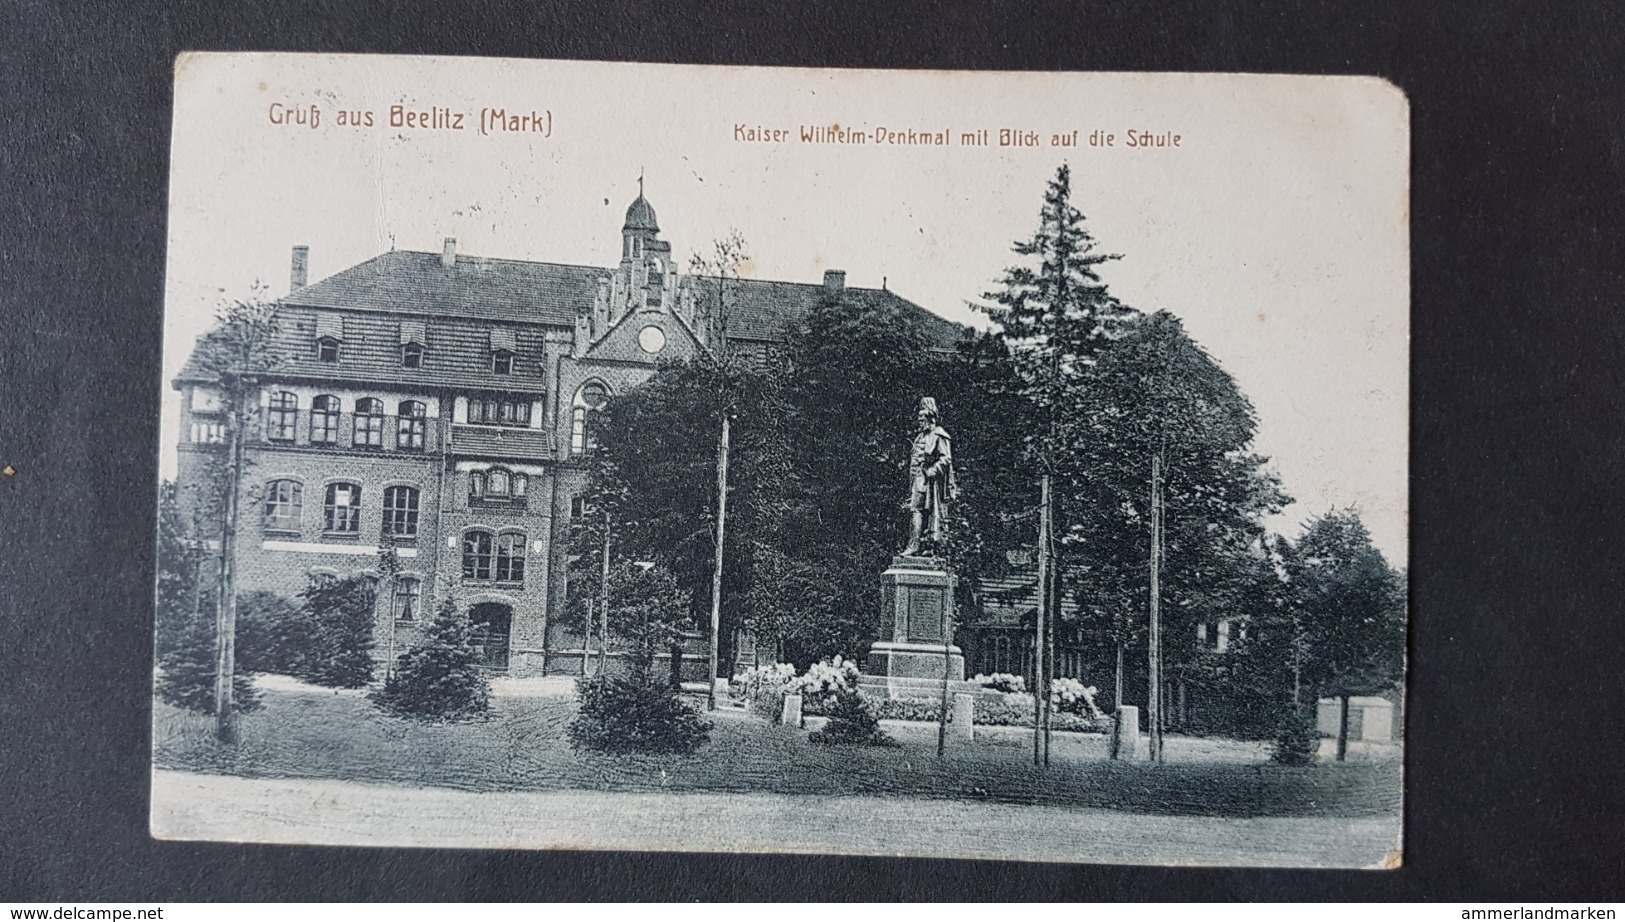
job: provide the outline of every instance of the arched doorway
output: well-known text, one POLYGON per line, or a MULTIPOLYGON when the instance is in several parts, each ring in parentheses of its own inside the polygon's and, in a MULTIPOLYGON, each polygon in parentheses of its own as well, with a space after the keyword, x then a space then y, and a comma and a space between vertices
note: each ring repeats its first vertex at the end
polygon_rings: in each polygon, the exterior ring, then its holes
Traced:
POLYGON ((482 664, 485 668, 497 671, 507 671, 509 664, 509 642, 513 612, 512 605, 498 602, 482 602, 471 607, 469 614, 472 630, 472 642, 478 652, 482 664))

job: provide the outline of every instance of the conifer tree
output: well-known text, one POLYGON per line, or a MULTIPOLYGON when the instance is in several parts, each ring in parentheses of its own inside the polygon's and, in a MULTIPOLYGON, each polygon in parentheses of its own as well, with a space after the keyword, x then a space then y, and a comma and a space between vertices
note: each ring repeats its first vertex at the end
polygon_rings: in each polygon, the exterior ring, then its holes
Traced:
MULTIPOLYGON (((1129 312, 1109 291, 1097 269, 1120 256, 1099 251, 1099 244, 1085 227, 1083 214, 1072 204, 1070 168, 1063 164, 1047 187, 1037 229, 1030 239, 1013 244, 1013 252, 1024 261, 1007 269, 983 310, 996 322, 1015 366, 1018 392, 1031 406, 1025 440, 1029 464, 1040 480, 1038 543, 1038 618, 1035 631, 1034 687, 1048 688, 1062 579, 1069 566, 1060 554, 1070 512, 1065 501, 1066 485, 1086 478, 1073 462, 1063 437, 1082 401, 1088 372, 1109 341, 1111 325, 1129 312)), ((1034 759, 1047 765, 1048 697, 1036 696, 1034 759)))
POLYGON ((454 597, 448 593, 425 628, 424 639, 400 655, 383 687, 371 695, 371 700, 383 710, 401 716, 426 719, 449 720, 468 719, 488 711, 490 688, 472 640, 473 632, 469 619, 454 597))

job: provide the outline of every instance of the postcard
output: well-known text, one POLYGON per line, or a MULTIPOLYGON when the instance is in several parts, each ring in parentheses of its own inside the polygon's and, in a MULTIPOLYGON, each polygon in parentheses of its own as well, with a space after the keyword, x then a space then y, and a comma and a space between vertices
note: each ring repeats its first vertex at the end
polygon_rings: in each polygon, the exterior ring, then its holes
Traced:
POLYGON ((1401 864, 1408 552, 1409 112, 1403 93, 1375 77, 823 70, 459 58, 197 53, 177 59, 167 267, 154 679, 151 832, 161 839, 376 846, 838 854, 1173 865, 1392 868, 1401 864))

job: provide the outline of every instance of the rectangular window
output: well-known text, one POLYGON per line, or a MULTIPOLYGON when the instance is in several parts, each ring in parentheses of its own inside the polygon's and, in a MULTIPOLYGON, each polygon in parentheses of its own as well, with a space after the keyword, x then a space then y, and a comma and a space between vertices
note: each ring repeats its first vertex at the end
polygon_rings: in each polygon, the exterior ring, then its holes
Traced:
POLYGON ((336 483, 327 486, 324 507, 324 528, 328 533, 358 533, 360 525, 361 488, 358 484, 336 483))
POLYGON ((266 530, 289 531, 296 531, 300 528, 302 513, 302 486, 298 481, 278 480, 268 483, 266 490, 263 524, 266 530))
POLYGON ((399 538, 418 538, 418 490, 412 486, 393 486, 384 490, 384 530, 399 538))
POLYGON ((415 488, 404 486, 395 486, 385 489, 384 510, 384 528, 387 533, 398 537, 409 538, 416 537, 418 533, 419 507, 420 492, 415 488))
POLYGON ((310 421, 310 437, 312 444, 332 444, 337 442, 340 413, 340 403, 337 397, 330 395, 320 395, 313 400, 310 421))
POLYGON ((397 580, 393 609, 394 617, 399 621, 411 622, 416 620, 417 613, 421 605, 421 580, 409 577, 402 577, 397 580))
POLYGON ((464 535, 462 574, 464 579, 477 580, 490 580, 492 576, 493 551, 494 538, 489 532, 471 531, 464 535))
POLYGON ((198 444, 218 444, 224 442, 224 427, 222 422, 217 420, 194 420, 192 425, 191 442, 198 444))
POLYGON ((518 533, 510 533, 501 535, 498 541, 496 564, 496 580, 506 582, 523 582, 526 547, 526 536, 518 533))
POLYGON ((533 402, 528 399, 485 397, 470 397, 468 403, 468 419, 471 424, 522 427, 529 425, 533 402))
POLYGON ((353 446, 358 447, 383 447, 383 416, 384 406, 381 400, 374 398, 363 398, 357 402, 353 422, 353 446))
POLYGON ((296 432, 298 399, 293 392, 279 392, 271 396, 269 401, 266 425, 266 435, 268 439, 278 441, 294 441, 296 432))
POLYGON ((417 401, 404 401, 399 406, 397 437, 398 448, 404 450, 422 450, 425 445, 425 435, 427 426, 426 405, 417 401))

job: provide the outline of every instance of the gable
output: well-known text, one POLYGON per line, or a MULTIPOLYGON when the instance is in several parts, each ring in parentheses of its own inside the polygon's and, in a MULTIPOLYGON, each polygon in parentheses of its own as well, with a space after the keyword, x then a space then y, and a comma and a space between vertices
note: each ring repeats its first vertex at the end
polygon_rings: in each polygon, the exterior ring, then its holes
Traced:
POLYGON ((685 361, 703 351, 703 347, 686 325, 674 315, 660 310, 640 310, 626 315, 603 337, 586 351, 582 360, 629 362, 653 365, 664 360, 685 361))

